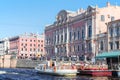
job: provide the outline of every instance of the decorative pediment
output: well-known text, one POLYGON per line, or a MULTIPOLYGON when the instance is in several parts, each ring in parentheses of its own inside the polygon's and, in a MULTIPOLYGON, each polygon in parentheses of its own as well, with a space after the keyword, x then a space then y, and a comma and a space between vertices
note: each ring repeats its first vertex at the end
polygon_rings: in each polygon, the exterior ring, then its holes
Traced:
POLYGON ((61 23, 66 22, 67 18, 67 11, 65 10, 61 10, 58 14, 56 18, 57 20, 57 22, 61 23))
POLYGON ((87 11, 87 12, 91 12, 94 8, 93 6, 88 6, 87 11))

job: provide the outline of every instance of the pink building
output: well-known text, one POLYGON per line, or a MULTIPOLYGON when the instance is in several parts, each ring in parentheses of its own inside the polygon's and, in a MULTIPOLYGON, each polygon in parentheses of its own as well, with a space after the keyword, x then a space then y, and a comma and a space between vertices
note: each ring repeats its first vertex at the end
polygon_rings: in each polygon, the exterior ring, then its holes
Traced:
POLYGON ((95 56, 98 52, 96 48, 98 47, 97 42, 97 36, 98 34, 107 32, 107 27, 105 23, 115 20, 120 18, 120 7, 115 5, 110 5, 110 3, 108 2, 105 7, 99 8, 98 6, 92 7, 94 6, 87 6, 89 7, 85 10, 81 9, 75 12, 64 10, 60 11, 57 16, 56 19, 56 20, 53 24, 46 26, 45 31, 45 50, 48 57, 59 56, 77 56, 81 57, 86 55, 87 59, 90 60, 91 60, 91 58, 95 56))
POLYGON ((45 55, 44 50, 44 35, 42 35, 30 33, 31 34, 25 34, 10 38, 10 46, 9 53, 12 54, 17 54, 17 57, 20 58, 29 58, 40 57, 45 55))

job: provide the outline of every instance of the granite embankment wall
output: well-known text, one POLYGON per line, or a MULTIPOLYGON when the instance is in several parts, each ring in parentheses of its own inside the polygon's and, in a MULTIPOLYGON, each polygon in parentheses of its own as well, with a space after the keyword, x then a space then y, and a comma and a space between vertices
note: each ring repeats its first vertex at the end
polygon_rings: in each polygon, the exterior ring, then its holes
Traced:
POLYGON ((34 68, 34 67, 38 65, 36 64, 39 64, 44 61, 36 60, 22 59, 16 59, 16 57, 11 55, 3 55, 5 56, 0 56, 0 68, 34 68))
POLYGON ((7 55, 3 55, 5 56, 0 56, 0 68, 15 68, 16 67, 16 63, 17 61, 15 56, 7 55))
POLYGON ((43 61, 37 60, 30 60, 22 59, 18 59, 17 61, 16 68, 34 68, 34 67, 38 65, 36 64, 39 64, 43 61))

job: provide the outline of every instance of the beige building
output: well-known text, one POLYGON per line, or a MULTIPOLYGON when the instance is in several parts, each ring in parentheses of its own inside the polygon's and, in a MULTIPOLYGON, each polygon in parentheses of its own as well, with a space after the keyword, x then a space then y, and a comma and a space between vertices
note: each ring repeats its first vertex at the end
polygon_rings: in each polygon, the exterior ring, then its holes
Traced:
POLYGON ((108 38, 107 40, 107 32, 105 33, 101 33, 97 35, 97 39, 96 48, 96 53, 100 53, 98 54, 105 52, 107 52, 108 49, 107 46, 108 48, 107 44, 108 46, 107 42, 108 38))
POLYGON ((107 34, 108 42, 108 51, 119 50, 120 48, 120 38, 119 40, 120 36, 120 19, 113 21, 108 23, 107 26, 108 24, 108 30, 107 28, 108 32, 108 36, 107 34))
POLYGON ((98 52, 96 48, 98 46, 97 39, 97 35, 100 34, 104 33, 107 31, 107 27, 105 23, 115 20, 119 19, 120 17, 120 7, 115 5, 115 6, 112 5, 108 2, 105 7, 99 8, 98 6, 92 7, 94 6, 87 6, 89 7, 85 10, 81 9, 75 12, 64 10, 60 11, 56 17, 56 21, 53 24, 46 26, 45 31, 45 50, 48 57, 50 58, 54 56, 60 56, 58 57, 67 56, 79 56, 79 57, 87 55, 86 56, 89 61, 91 58, 95 56, 98 52))

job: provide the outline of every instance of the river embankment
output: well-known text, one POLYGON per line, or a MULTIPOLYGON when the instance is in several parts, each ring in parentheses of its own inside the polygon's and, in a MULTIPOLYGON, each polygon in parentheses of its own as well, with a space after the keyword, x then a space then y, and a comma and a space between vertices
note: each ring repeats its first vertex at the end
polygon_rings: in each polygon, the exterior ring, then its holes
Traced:
POLYGON ((43 62, 43 61, 38 60, 24 59, 18 59, 14 56, 10 55, 3 55, 5 56, 0 56, 0 68, 28 68, 32 69, 36 66, 38 65, 36 64, 39 64, 43 62))

